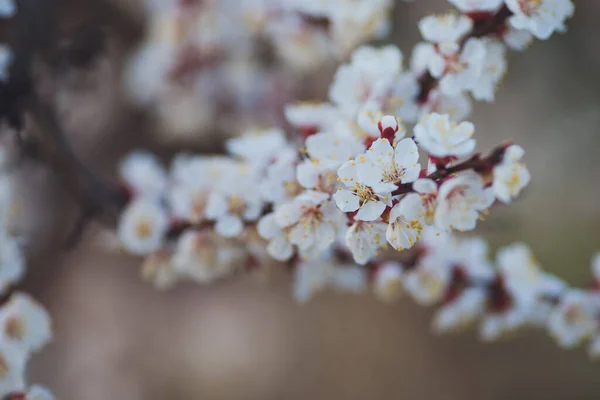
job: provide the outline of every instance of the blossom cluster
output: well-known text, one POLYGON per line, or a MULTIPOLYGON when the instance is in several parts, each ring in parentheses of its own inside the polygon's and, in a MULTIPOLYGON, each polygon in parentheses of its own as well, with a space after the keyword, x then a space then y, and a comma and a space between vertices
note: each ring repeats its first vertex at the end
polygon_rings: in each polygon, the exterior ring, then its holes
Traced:
POLYGON ((325 63, 341 58, 366 40, 383 37, 389 29, 389 15, 392 4, 391 0, 328 1, 284 0, 217 0, 205 1, 162 0, 148 2, 148 33, 145 42, 132 58, 126 80, 133 98, 141 104, 153 106, 169 133, 190 133, 214 124, 220 118, 230 124, 232 114, 238 119, 247 119, 259 115, 263 121, 267 109, 276 108, 291 90, 290 84, 300 73, 316 70, 325 63))
POLYGON ((50 400, 54 399, 53 395, 42 386, 34 385, 28 388, 25 376, 27 364, 32 354, 36 353, 51 340, 51 327, 50 318, 44 307, 27 294, 15 291, 14 286, 22 278, 25 268, 25 261, 23 250, 25 243, 24 238, 14 230, 15 221, 20 218, 21 211, 15 195, 13 176, 8 165, 8 156, 3 150, 0 157, 2 173, 0 175, 0 398, 22 398, 28 400, 50 400))
POLYGON ((528 247, 522 243, 516 243, 500 249, 497 253, 495 263, 489 260, 486 241, 477 237, 460 240, 453 236, 434 230, 428 230, 423 233, 423 238, 402 261, 389 261, 373 265, 372 287, 376 296, 386 302, 395 301, 405 291, 418 303, 425 306, 435 305, 439 307, 433 318, 433 329, 440 334, 459 331, 479 323, 479 336, 486 341, 496 340, 522 328, 545 328, 561 347, 573 348, 590 340, 589 353, 592 358, 600 358, 600 294, 597 283, 600 276, 600 255, 595 256, 592 265, 594 285, 588 290, 569 287, 564 281, 551 274, 544 272, 528 247))

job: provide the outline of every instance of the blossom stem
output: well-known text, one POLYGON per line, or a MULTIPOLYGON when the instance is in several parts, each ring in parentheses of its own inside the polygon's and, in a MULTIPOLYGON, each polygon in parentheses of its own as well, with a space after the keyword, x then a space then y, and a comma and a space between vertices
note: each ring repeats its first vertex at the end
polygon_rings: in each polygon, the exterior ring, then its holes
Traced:
MULTIPOLYGON (((457 173, 468 170, 472 170, 478 173, 484 173, 493 169, 493 167, 501 162, 504 156, 505 151, 509 144, 504 144, 494 149, 487 157, 482 158, 480 154, 475 154, 469 159, 456 165, 446 168, 441 168, 427 176, 425 178, 433 180, 437 182, 457 173)), ((395 196, 409 193, 413 191, 412 183, 403 183, 398 185, 398 188, 391 194, 395 196)))

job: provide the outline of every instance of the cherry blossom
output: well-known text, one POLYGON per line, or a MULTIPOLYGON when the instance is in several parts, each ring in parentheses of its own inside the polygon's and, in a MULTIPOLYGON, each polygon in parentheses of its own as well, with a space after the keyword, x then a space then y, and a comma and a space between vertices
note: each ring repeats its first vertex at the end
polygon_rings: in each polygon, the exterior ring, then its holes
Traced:
POLYGON ((378 269, 376 273, 373 285, 374 289, 374 293, 377 298, 382 301, 388 303, 395 301, 400 297, 403 291, 403 276, 402 265, 393 261, 389 261, 382 264, 378 269))
POLYGON ((526 29, 539 39, 547 40, 554 31, 561 31, 565 30, 564 21, 574 13, 574 6, 571 0, 505 0, 506 5, 514 14, 509 21, 516 29, 526 29))
POLYGON ((415 138, 420 148, 435 157, 465 157, 471 154, 475 147, 476 143, 472 136, 474 133, 474 127, 472 123, 468 122, 463 122, 458 124, 450 120, 449 116, 435 113, 424 116, 414 129, 415 138))
POLYGON ((407 195, 396 205, 391 210, 386 235, 388 243, 394 248, 399 251, 410 248, 420 239, 420 233, 422 232, 425 221, 424 219, 426 211, 420 196, 420 194, 412 193, 407 195))
POLYGON ((597 317, 597 307, 600 303, 600 297, 588 293, 581 290, 573 289, 563 295, 561 302, 557 308, 553 311, 548 320, 548 328, 551 335, 557 342, 561 346, 567 348, 577 347, 583 340, 590 338, 596 330, 598 326, 597 317))
POLYGON ((351 252, 356 263, 360 265, 364 265, 369 261, 380 254, 381 250, 387 249, 387 244, 385 240, 385 232, 388 224, 378 221, 370 222, 357 220, 352 224, 346 233, 346 244, 351 252))
POLYGON ((503 0, 448 0, 451 4, 458 8, 462 12, 485 11, 495 11, 503 4, 503 0))
POLYGON ((154 201, 143 198, 141 198, 131 202, 124 211, 119 222, 118 232, 119 238, 125 249, 130 252, 137 255, 144 255, 158 249, 161 245, 163 240, 163 236, 167 229, 169 221, 165 210, 154 201))
POLYGON ((446 181, 440 186, 435 214, 435 223, 438 228, 443 229, 455 229, 463 231, 471 230, 474 228, 481 213, 485 213, 494 201, 493 191, 489 188, 485 188, 483 181, 480 175, 474 173, 466 172, 446 181))
POLYGON ((502 163, 494 167, 494 177, 492 185, 496 198, 505 203, 510 203, 512 199, 518 196, 522 189, 528 185, 530 181, 530 174, 528 170, 521 160, 524 155, 524 151, 519 145, 511 145, 506 149, 502 163))

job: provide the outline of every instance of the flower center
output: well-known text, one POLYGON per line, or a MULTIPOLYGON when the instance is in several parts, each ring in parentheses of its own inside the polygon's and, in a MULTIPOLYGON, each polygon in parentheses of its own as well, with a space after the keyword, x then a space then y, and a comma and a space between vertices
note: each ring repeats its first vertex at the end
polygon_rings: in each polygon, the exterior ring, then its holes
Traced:
POLYGON ((356 184, 356 186, 352 189, 356 194, 359 198, 361 202, 363 204, 369 201, 378 201, 378 197, 377 196, 371 187, 364 185, 360 184, 356 184))
POLYGON ((25 330, 25 326, 22 320, 16 317, 11 317, 6 320, 4 328, 5 334, 10 338, 19 340, 23 338, 25 330))
POLYGON ((228 201, 229 205, 229 210, 231 214, 235 215, 239 215, 243 214, 246 209, 246 203, 243 197, 238 195, 233 195, 231 196, 230 196, 228 201))
POLYGON ((136 235, 141 239, 146 239, 152 235, 153 229, 152 221, 146 218, 140 221, 136 227, 136 235))
POLYGON ((519 0, 518 2, 521 9, 524 14, 528 16, 532 16, 538 9, 541 5, 544 0, 519 0))

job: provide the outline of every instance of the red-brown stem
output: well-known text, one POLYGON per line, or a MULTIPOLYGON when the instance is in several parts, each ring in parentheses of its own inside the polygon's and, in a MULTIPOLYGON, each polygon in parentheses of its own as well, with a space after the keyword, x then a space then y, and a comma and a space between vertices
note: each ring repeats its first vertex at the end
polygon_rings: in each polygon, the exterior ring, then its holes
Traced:
MULTIPOLYGON (((479 38, 500 32, 504 29, 507 19, 513 14, 507 6, 503 5, 496 13, 490 15, 486 18, 478 19, 473 15, 469 15, 473 20, 474 22, 472 30, 465 35, 459 42, 461 49, 469 38, 479 38)), ((436 88, 439 82, 437 78, 433 77, 427 70, 418 79, 420 89, 416 98, 418 104, 422 104, 427 101, 432 90, 436 88)))
MULTIPOLYGON (((476 154, 467 160, 454 166, 446 168, 441 168, 424 178, 431 179, 437 182, 457 173, 468 170, 472 170, 479 173, 483 173, 489 171, 496 165, 502 161, 505 151, 509 144, 505 144, 495 148, 486 158, 481 158, 481 154, 476 154)), ((398 189, 392 192, 393 196, 409 193, 413 191, 412 183, 398 184, 398 189)))

